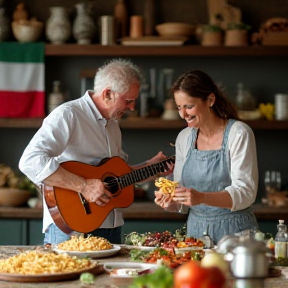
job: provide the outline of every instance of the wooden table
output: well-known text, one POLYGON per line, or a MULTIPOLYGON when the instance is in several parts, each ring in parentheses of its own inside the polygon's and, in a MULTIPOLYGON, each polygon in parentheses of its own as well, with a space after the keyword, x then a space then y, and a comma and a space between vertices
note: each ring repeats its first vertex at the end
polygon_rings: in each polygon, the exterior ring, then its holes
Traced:
MULTIPOLYGON (((21 283, 4 281, 0 281, 0 287, 7 288, 52 288, 50 287, 64 288, 68 287, 83 288, 84 286, 79 279, 66 281, 56 282, 28 283, 21 283)), ((132 283, 133 279, 131 278, 114 278, 110 277, 107 273, 104 272, 96 276, 95 285, 89 285, 89 287, 106 288, 126 288, 132 283)), ((237 287, 246 288, 258 288, 262 287, 269 288, 284 288, 288 287, 288 281, 284 275, 276 278, 268 278, 264 280, 264 285, 263 287, 261 281, 250 280, 246 282, 250 282, 250 286, 243 286, 243 282, 240 287, 232 283, 231 288, 237 287)), ((39 248, 39 246, 0 246, 0 258, 2 259, 10 257, 15 254, 22 250, 29 250, 39 248)), ((111 262, 115 261, 116 262, 121 261, 125 262, 130 261, 128 255, 128 251, 122 248, 120 252, 114 256, 109 258, 97 259, 99 263, 111 262)), ((283 267, 285 274, 288 267, 283 267)))

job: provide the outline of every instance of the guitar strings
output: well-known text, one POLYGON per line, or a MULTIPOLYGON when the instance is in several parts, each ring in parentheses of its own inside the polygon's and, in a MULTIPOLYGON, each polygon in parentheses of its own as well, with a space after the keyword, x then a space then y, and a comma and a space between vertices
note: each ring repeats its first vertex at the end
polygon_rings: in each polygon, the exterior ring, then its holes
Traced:
MULTIPOLYGON (((149 177, 155 175, 153 168, 155 169, 156 167, 154 166, 160 166, 160 170, 162 168, 164 173, 167 169, 168 171, 168 168, 166 164, 169 163, 173 162, 175 157, 174 156, 160 162, 149 165, 149 166, 137 169, 134 170, 124 175, 118 176, 121 177, 128 177, 128 175, 132 175, 138 173, 136 172, 146 168, 147 171, 148 169, 148 173, 152 171, 153 172, 151 176, 150 174, 149 177)), ((118 184, 119 181, 115 178, 106 182, 103 182, 106 188, 111 188, 117 184, 118 184)))

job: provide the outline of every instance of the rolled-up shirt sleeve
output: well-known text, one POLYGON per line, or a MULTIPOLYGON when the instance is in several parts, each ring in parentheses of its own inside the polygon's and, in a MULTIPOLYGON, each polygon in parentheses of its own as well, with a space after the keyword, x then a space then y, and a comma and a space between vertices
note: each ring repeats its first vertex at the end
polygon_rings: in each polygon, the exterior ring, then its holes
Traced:
POLYGON ((253 203, 254 203, 257 195, 258 185, 259 180, 258 176, 257 155, 255 138, 253 132, 249 126, 237 120, 231 128, 228 140, 228 146, 231 169, 231 185, 225 188, 225 189, 231 196, 233 203, 231 211, 235 211, 244 209, 248 207, 253 203))
POLYGON ((53 113, 45 119, 41 128, 36 133, 24 151, 19 163, 19 169, 32 181, 37 184, 39 184, 45 179, 54 173, 58 168, 60 164, 58 157, 66 147, 69 140, 68 136, 73 129, 72 125, 73 121, 69 121, 69 116, 70 112, 66 110, 66 116, 62 115, 60 116, 53 113))

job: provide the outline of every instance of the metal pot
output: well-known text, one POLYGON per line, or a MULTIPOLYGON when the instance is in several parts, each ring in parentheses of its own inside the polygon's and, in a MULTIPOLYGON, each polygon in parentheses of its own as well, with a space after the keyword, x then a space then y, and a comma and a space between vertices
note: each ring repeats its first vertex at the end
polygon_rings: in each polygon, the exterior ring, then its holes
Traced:
POLYGON ((240 239, 239 243, 237 247, 233 248, 232 253, 232 257, 230 264, 232 274, 236 278, 264 278, 268 276, 269 260, 269 254, 270 250, 266 247, 264 242, 246 238, 245 240, 240 239))

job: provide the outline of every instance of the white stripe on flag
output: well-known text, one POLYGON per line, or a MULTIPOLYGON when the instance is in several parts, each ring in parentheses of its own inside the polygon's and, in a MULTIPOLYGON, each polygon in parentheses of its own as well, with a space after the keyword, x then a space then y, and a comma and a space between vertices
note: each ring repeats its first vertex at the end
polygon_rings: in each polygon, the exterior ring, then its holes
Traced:
POLYGON ((21 92, 28 91, 44 91, 44 63, 22 63, 0 62, 0 90, 11 91, 17 91, 21 92))

